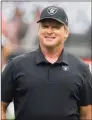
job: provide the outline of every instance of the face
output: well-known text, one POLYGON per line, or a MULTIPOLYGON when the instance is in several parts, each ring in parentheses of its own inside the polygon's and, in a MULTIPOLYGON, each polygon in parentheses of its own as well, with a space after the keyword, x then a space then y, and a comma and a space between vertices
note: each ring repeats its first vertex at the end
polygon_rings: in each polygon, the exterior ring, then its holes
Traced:
POLYGON ((68 37, 68 31, 67 27, 63 24, 56 21, 57 20, 49 19, 44 19, 46 20, 42 20, 40 23, 39 28, 39 32, 38 36, 40 41, 40 45, 47 47, 56 47, 64 44, 65 39, 68 37))

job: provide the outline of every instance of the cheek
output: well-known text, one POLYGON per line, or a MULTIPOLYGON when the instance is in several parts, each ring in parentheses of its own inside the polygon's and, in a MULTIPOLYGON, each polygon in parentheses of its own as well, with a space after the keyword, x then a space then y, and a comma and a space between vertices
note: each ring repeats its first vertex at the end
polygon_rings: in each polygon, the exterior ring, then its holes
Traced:
POLYGON ((40 38, 44 38, 45 34, 45 32, 43 31, 39 31, 38 36, 40 38))
POLYGON ((66 32, 62 31, 58 33, 58 36, 63 39, 64 37, 65 39, 65 33, 66 32))
POLYGON ((64 34, 62 32, 58 32, 55 34, 57 39, 63 39, 64 38, 64 34))

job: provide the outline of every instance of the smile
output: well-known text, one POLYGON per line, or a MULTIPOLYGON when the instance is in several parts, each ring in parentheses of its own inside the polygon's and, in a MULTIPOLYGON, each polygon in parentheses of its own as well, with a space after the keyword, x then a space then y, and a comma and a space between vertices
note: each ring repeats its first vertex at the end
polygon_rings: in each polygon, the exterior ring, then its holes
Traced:
POLYGON ((44 38, 51 39, 55 39, 57 37, 46 37, 44 38))

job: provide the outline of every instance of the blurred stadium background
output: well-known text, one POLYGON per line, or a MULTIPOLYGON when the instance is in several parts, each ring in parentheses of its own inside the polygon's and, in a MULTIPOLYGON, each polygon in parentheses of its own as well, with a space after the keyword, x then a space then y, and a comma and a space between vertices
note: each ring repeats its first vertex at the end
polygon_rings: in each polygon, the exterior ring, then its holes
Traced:
MULTIPOLYGON (((79 57, 87 63, 88 63, 91 71, 92 71, 91 67, 92 63, 92 59, 91 46, 92 45, 91 40, 91 31, 92 27, 91 20, 91 2, 2 2, 2 5, 0 13, 2 17, 1 18, 1 35, 0 33, 1 39, 1 57, 2 63, 1 70, 2 72, 4 68, 7 63, 7 61, 11 58, 24 53, 27 52, 35 50, 38 47, 39 43, 38 36, 37 38, 38 25, 36 22, 39 17, 40 13, 44 7, 51 5, 55 5, 63 7, 67 13, 69 19, 69 23, 70 35, 68 39, 65 43, 65 48, 70 52, 74 54, 79 57)), ((7 110, 7 118, 9 119, 14 118, 14 112, 13 103, 11 103, 7 110)))

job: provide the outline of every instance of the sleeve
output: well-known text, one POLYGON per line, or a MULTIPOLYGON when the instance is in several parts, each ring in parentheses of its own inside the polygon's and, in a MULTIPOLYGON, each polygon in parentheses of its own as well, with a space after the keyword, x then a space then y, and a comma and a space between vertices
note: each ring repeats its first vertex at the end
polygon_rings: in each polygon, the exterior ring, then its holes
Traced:
POLYGON ((86 67, 85 72, 84 70, 84 74, 83 77, 84 75, 83 79, 84 77, 83 84, 81 95, 80 102, 80 106, 83 106, 92 105, 92 73, 90 71, 89 67, 86 67))
POLYGON ((4 102, 11 102, 13 98, 13 81, 12 83, 13 79, 13 70, 12 59, 6 66, 3 71, 1 75, 1 101, 4 102))

